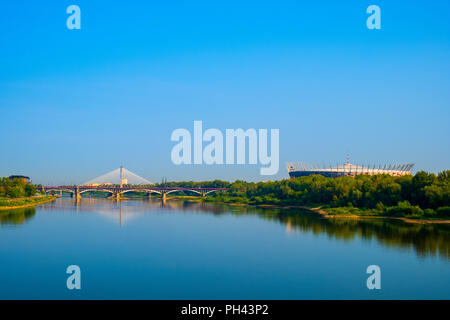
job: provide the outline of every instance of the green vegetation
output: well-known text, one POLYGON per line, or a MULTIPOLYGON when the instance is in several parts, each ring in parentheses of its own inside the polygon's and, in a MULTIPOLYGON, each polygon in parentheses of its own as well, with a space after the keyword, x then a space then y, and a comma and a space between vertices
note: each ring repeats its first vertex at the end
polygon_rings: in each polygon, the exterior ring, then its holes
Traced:
POLYGON ((0 197, 0 208, 4 207, 11 208, 18 207, 29 206, 49 201, 55 198, 52 196, 32 196, 34 197, 13 198, 15 199, 0 197))
POLYGON ((16 179, 12 180, 4 177, 5 178, 0 178, 0 197, 15 198, 24 197, 28 197, 32 196, 36 194, 36 188, 32 185, 20 179, 16 179))
POLYGON ((53 196, 36 195, 36 188, 32 185, 20 179, 11 180, 8 178, 0 178, 0 208, 12 208, 16 207, 29 206, 51 200, 55 197, 51 197, 53 196))
POLYGON ((219 192, 206 199, 215 202, 243 204, 322 207, 330 214, 340 215, 345 214, 416 218, 439 218, 450 219, 450 171, 446 170, 437 175, 422 171, 412 176, 393 177, 386 175, 328 178, 318 175, 307 176, 288 180, 261 182, 257 183, 241 181, 230 183, 218 180, 206 182, 177 182, 165 183, 166 186, 217 187, 228 187, 227 191, 219 192))

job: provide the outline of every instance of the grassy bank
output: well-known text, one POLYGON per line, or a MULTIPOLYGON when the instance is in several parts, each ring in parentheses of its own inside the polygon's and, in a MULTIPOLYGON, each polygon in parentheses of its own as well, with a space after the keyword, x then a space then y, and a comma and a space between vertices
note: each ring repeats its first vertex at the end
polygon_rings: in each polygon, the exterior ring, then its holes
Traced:
MULTIPOLYGON (((430 214, 424 214, 410 213, 407 209, 404 211, 398 211, 399 208, 395 207, 384 210, 371 209, 351 207, 337 207, 331 208, 326 205, 325 206, 317 204, 306 205, 284 204, 254 204, 246 202, 241 202, 237 201, 227 202, 220 201, 216 198, 206 198, 202 201, 233 206, 252 206, 264 208, 299 209, 305 209, 327 218, 368 218, 395 219, 413 223, 450 223, 450 219, 446 216, 437 214, 435 211, 428 211, 430 214)), ((443 209, 448 210, 448 207, 443 209)))
POLYGON ((348 206, 346 207, 338 207, 334 208, 330 207, 322 207, 322 210, 331 216, 346 216, 351 215, 363 217, 378 217, 401 218, 413 219, 430 220, 441 220, 450 221, 450 207, 440 207, 437 209, 422 209, 418 206, 412 206, 407 200, 399 203, 395 206, 391 206, 387 207, 380 205, 375 208, 360 208, 348 206))
POLYGON ((379 218, 398 219, 409 222, 415 222, 419 221, 423 222, 450 223, 450 207, 447 206, 436 209, 422 209, 416 205, 412 205, 407 201, 403 201, 394 206, 385 206, 380 204, 373 208, 362 208, 351 206, 330 206, 329 204, 317 203, 304 203, 300 201, 286 201, 281 200, 264 202, 265 201, 252 201, 247 198, 223 196, 220 195, 215 197, 206 197, 203 201, 220 204, 224 204, 234 206, 247 206, 267 207, 291 209, 299 208, 309 210, 328 218, 338 217, 347 218, 379 218))
POLYGON ((38 196, 25 197, 13 198, 8 198, 4 197, 0 198, 0 210, 8 210, 22 208, 30 207, 48 202, 52 201, 56 198, 53 196, 40 195, 38 196))
POLYGON ((309 210, 319 214, 324 217, 329 218, 352 218, 361 219, 365 218, 382 219, 391 219, 400 220, 411 223, 425 223, 450 224, 450 219, 447 217, 441 217, 433 215, 412 215, 408 214, 388 215, 387 216, 385 212, 372 209, 355 208, 351 207, 331 208, 324 209, 321 207, 301 207, 309 210))

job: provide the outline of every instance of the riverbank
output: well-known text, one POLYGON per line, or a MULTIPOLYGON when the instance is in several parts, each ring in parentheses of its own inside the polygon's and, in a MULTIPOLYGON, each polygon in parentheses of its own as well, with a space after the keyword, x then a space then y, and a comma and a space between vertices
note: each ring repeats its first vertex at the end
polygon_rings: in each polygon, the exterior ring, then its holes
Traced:
POLYGON ((259 182, 249 182, 237 180, 232 183, 218 180, 198 182, 186 181, 168 183, 172 187, 213 188, 226 188, 204 199, 205 202, 222 203, 230 205, 244 205, 281 207, 286 208, 298 206, 319 207, 327 212, 328 217, 370 217, 403 219, 407 221, 433 222, 450 221, 450 204, 448 194, 450 187, 450 169, 437 174, 420 171, 413 175, 400 176, 378 175, 371 176, 365 175, 360 175, 353 177, 346 176, 334 178, 325 177, 320 175, 312 175, 289 179, 259 182))
POLYGON ((49 202, 53 201, 57 198, 55 196, 51 196, 45 195, 47 196, 36 196, 20 198, 15 198, 11 199, 5 198, 0 198, 0 211, 17 209, 31 207, 49 202))
POLYGON ((450 224, 450 219, 445 219, 440 217, 432 218, 432 219, 425 217, 416 217, 386 216, 379 213, 374 210, 365 210, 357 208, 347 208, 343 207, 335 208, 327 208, 325 209, 321 206, 310 206, 288 205, 260 204, 233 203, 219 202, 212 200, 207 200, 208 202, 233 206, 248 206, 285 209, 299 209, 306 210, 319 215, 325 218, 334 219, 338 218, 365 219, 383 219, 400 220, 408 223, 429 224, 450 224))
MULTIPOLYGON (((386 216, 380 215, 369 215, 347 214, 342 213, 338 214, 331 214, 327 211, 318 206, 314 208, 310 207, 299 206, 299 208, 308 210, 318 214, 325 218, 334 219, 344 218, 351 219, 381 219, 400 220, 408 223, 425 224, 450 224, 450 220, 446 219, 441 219, 437 218, 433 219, 419 218, 395 217, 386 216)), ((341 208, 335 208, 338 209, 343 209, 341 208)))

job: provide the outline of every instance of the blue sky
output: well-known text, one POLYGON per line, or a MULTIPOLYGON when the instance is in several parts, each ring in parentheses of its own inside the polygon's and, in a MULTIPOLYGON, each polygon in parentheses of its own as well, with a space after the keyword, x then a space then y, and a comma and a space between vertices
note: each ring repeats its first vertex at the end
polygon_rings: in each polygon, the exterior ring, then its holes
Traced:
POLYGON ((344 162, 348 151, 352 162, 366 164, 416 162, 416 170, 439 171, 450 168, 450 58, 450 3, 446 1, 168 1, 35 1, 21 2, 6 0, 0 6, 0 176, 28 174, 34 182, 50 184, 79 183, 112 170, 121 165, 152 181, 166 177, 170 180, 236 179, 263 180, 287 177, 285 161, 299 161, 328 164, 344 162), (170 141, 171 132, 179 127, 193 130, 193 120, 202 120, 204 128, 269 128, 280 128, 280 172, 274 177, 259 176, 259 165, 175 166, 170 160, 170 152, 175 143, 170 141), (81 7, 81 30, 67 30, 66 7, 75 3, 81 7), (381 7, 381 30, 368 30, 366 9, 371 3, 381 7))

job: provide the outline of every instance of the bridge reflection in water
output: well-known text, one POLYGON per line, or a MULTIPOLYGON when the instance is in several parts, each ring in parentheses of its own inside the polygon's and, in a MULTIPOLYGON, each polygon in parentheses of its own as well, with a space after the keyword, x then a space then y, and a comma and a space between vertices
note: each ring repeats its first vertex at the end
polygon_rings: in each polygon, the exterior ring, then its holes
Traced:
POLYGON ((367 241, 376 241, 384 246, 396 248, 402 250, 414 250, 419 257, 438 256, 450 260, 450 224, 412 224, 397 220, 375 219, 327 219, 303 210, 297 209, 265 208, 220 205, 202 202, 171 199, 164 201, 153 199, 140 200, 112 201, 107 199, 91 198, 76 199, 62 198, 55 201, 41 205, 36 208, 21 209, 8 211, 0 211, 0 226, 19 225, 38 218, 40 211, 52 211, 56 212, 67 211, 85 214, 98 214, 126 227, 126 223, 143 215, 159 213, 168 214, 182 212, 193 214, 209 214, 217 216, 227 215, 242 216, 254 215, 268 221, 285 225, 287 234, 294 237, 296 233, 311 233, 317 236, 325 236, 340 241, 353 241, 360 239, 367 241))

